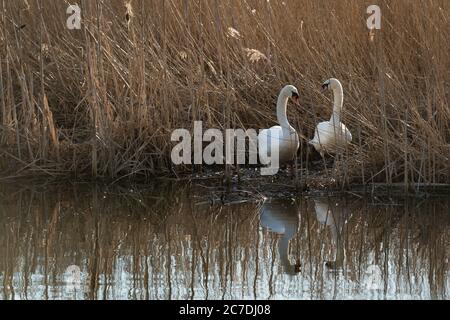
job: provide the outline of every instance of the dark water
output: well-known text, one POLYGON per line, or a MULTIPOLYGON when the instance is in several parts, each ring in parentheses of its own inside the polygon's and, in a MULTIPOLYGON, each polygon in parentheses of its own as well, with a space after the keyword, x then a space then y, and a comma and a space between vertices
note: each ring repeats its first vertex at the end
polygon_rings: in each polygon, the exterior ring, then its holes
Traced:
POLYGON ((212 196, 209 191, 195 192, 184 186, 172 185, 155 189, 107 189, 98 187, 0 188, 0 299, 449 299, 450 287, 448 256, 450 252, 450 199, 400 200, 373 198, 369 199, 346 197, 290 198, 219 205, 207 200, 212 196))

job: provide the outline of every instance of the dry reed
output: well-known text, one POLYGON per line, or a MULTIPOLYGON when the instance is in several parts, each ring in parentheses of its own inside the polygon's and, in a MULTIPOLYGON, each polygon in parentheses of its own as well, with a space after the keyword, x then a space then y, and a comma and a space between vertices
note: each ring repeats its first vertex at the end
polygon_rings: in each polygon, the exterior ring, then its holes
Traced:
MULTIPOLYGON (((289 108, 289 115, 296 128, 305 136, 312 137, 314 124, 330 116, 331 102, 318 91, 323 80, 334 76, 343 82, 345 93, 345 122, 355 135, 354 145, 337 161, 336 179, 347 183, 364 182, 450 184, 450 125, 449 91, 450 54, 448 47, 450 36, 450 4, 447 0, 425 1, 378 1, 382 11, 382 29, 369 33, 366 26, 366 9, 370 1, 345 0, 332 2, 299 0, 271 1, 143 0, 81 1, 82 30, 69 30, 66 26, 68 1, 46 0, 2 1, 0 5, 0 167, 2 177, 33 175, 117 178, 124 177, 147 177, 184 169, 173 168, 170 159, 170 133, 175 128, 191 128, 194 120, 203 120, 205 126, 218 128, 241 127, 263 128, 275 123, 274 102, 281 85, 293 83, 301 90, 302 109, 289 108)), ((309 152, 303 142, 302 156, 309 152)))

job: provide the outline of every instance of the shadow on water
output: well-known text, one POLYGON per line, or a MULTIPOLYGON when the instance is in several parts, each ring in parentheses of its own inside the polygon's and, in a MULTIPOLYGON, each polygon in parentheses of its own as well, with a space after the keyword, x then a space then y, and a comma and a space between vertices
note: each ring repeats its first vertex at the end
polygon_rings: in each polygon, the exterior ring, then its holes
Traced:
POLYGON ((0 192, 0 298, 9 299, 449 299, 450 291, 448 256, 450 249, 449 199, 418 201, 407 200, 384 204, 375 199, 349 198, 289 198, 228 205, 205 201, 205 192, 197 192, 184 185, 167 184, 156 187, 136 188, 77 186, 19 189, 2 186, 0 192))

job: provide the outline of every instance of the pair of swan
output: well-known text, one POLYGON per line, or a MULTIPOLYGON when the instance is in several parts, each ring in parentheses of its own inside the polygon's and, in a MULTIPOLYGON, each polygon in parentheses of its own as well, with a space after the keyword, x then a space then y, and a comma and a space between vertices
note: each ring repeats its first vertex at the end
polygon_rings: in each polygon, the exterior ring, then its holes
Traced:
MULTIPOLYGON (((290 97, 298 106, 299 102, 299 96, 297 88, 291 85, 287 85, 280 92, 277 103, 277 120, 280 126, 275 126, 261 131, 259 138, 259 151, 260 157, 271 154, 271 152, 275 147, 279 153, 279 163, 282 164, 293 160, 299 148, 299 137, 296 131, 290 124, 287 118, 287 104, 290 97)), ((334 94, 334 98, 333 113, 329 121, 319 123, 316 128, 314 138, 308 142, 324 157, 324 153, 336 153, 352 141, 352 137, 351 133, 348 129, 341 121, 341 116, 343 108, 343 89, 339 80, 332 78, 322 84, 323 91, 332 90, 334 94)))

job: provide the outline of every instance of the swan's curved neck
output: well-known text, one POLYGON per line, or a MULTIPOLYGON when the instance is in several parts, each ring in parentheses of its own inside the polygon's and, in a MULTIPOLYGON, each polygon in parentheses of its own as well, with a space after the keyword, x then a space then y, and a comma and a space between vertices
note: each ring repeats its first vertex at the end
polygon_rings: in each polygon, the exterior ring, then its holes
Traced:
POLYGON ((339 123, 341 120, 341 115, 343 107, 343 89, 341 85, 339 85, 338 88, 334 89, 333 92, 334 97, 333 112, 330 122, 339 123))
POLYGON ((290 99, 286 96, 281 94, 278 98, 277 105, 277 120, 280 125, 283 129, 288 129, 289 131, 292 127, 289 123, 288 119, 287 118, 287 107, 288 99, 290 99))

